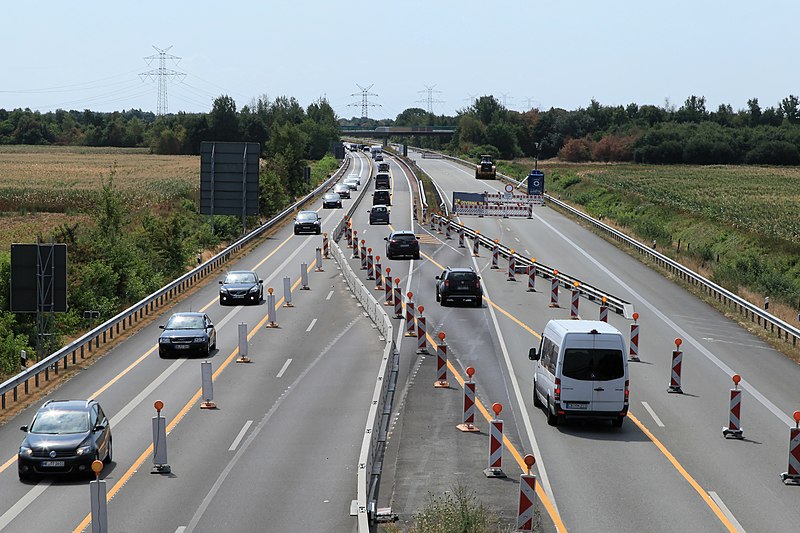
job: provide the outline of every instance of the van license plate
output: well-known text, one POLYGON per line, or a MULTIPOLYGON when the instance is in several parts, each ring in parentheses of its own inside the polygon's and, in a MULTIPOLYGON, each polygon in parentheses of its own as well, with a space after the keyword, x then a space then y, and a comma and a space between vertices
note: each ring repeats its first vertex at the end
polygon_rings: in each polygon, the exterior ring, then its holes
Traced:
POLYGON ((60 461, 42 461, 41 464, 42 467, 64 467, 66 463, 62 460, 60 461))
POLYGON ((179 345, 175 345, 175 349, 189 349, 189 345, 187 344, 177 344, 179 345))
POLYGON ((589 404, 581 403, 567 403, 566 402, 565 407, 569 409, 587 409, 588 405, 589 404))

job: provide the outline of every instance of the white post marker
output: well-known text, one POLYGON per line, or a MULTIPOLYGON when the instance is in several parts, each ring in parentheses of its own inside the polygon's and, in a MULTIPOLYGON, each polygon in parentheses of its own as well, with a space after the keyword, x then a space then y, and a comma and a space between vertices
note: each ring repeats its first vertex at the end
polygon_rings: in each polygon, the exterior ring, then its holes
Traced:
POLYGON ((287 276, 283 278, 284 298, 284 307, 293 307, 292 299, 291 282, 290 277, 287 276))
POLYGON ((217 406, 213 400, 213 392, 212 365, 210 361, 202 361, 201 366, 202 396, 203 400, 200 405, 200 409, 216 409, 217 406))
POLYGON ((250 363, 251 361, 248 355, 248 346, 247 333, 248 327, 246 323, 239 323, 238 326, 238 346, 239 356, 236 360, 236 363, 250 363))
POLYGON ((153 446, 153 466, 151 470, 151 474, 170 474, 171 468, 167 461, 166 419, 161 414, 164 404, 160 399, 153 403, 158 414, 152 420, 153 446))
POLYGON ((533 531, 535 514, 535 506, 536 497, 535 493, 536 483, 536 476, 531 474, 531 469, 535 462, 535 457, 531 454, 527 454, 524 459, 527 469, 527 474, 520 474, 520 485, 519 500, 517 522, 517 531, 533 531))
POLYGON ((315 261, 317 265, 315 269, 315 272, 322 272, 324 271, 322 265, 322 249, 318 247, 317 247, 315 251, 316 253, 316 261, 315 261))
POLYGON ((91 463, 91 468, 97 478, 89 483, 90 490, 91 528, 92 533, 108 533, 107 492, 105 480, 101 480, 99 476, 103 468, 103 461, 96 460, 91 463))
POLYGON ((307 263, 301 263, 301 285, 300 290, 310 290, 308 283, 308 268, 307 263))
POLYGON ((269 322, 264 328, 277 328, 279 327, 276 321, 276 310, 275 308, 276 304, 274 290, 271 286, 270 288, 268 288, 267 304, 268 318, 269 322))

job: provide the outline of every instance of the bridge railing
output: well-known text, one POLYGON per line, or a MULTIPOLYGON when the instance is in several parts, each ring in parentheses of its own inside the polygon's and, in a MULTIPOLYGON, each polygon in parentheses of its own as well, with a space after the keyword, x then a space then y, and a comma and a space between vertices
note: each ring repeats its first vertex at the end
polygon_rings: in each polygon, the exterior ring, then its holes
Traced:
POLYGON ((42 380, 49 382, 51 373, 57 376, 59 372, 68 370, 70 366, 78 364, 78 358, 83 359, 107 343, 113 341, 144 318, 159 311, 175 297, 194 287, 226 263, 240 250, 262 236, 266 232, 281 223, 297 209, 326 189, 346 171, 351 160, 347 156, 340 168, 318 187, 275 216, 200 265, 151 294, 33 365, 0 384, 0 408, 4 410, 7 406, 7 395, 11 394, 14 401, 18 400, 20 394, 29 395, 32 381, 34 388, 38 388, 42 380))

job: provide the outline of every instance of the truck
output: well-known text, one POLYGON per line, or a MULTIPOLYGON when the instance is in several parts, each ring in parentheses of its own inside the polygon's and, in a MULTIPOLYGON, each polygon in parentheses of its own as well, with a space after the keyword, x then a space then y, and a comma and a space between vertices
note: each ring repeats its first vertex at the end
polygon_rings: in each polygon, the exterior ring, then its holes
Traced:
POLYGON ((480 163, 476 164, 475 177, 477 179, 496 179, 496 166, 493 162, 491 155, 482 155, 480 163))

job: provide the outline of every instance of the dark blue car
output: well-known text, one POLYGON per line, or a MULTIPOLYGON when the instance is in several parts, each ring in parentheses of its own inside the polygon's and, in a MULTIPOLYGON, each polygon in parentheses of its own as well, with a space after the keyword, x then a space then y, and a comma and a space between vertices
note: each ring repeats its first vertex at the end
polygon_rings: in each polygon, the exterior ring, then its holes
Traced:
POLYGON ((159 327, 164 330, 159 337, 159 356, 163 358, 170 356, 196 354, 208 357, 211 351, 216 349, 216 331, 212 322, 206 314, 197 312, 183 312, 173 314, 165 325, 159 327))

